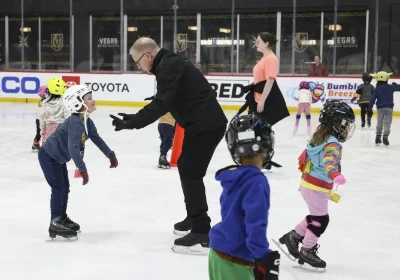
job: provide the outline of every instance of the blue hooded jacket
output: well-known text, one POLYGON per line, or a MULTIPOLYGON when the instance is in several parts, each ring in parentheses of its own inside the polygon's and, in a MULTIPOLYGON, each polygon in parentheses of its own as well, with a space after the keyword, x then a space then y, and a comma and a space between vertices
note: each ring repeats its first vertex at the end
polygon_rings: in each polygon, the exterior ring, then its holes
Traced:
POLYGON ((332 177, 333 178, 340 174, 337 167, 340 165, 340 161, 342 150, 342 145, 334 136, 330 136, 327 141, 315 147, 308 145, 306 149, 308 158, 306 159, 311 161, 312 165, 312 168, 309 174, 314 177, 324 181, 328 183, 333 183, 332 177), (333 143, 335 145, 329 145, 333 143))
POLYGON ((69 162, 72 158, 77 168, 79 169, 80 173, 87 172, 85 164, 80 153, 81 147, 84 142, 82 139, 84 133, 85 141, 88 136, 93 142, 104 154, 108 158, 112 155, 116 155, 110 149, 99 135, 93 122, 89 117, 87 120, 88 135, 86 135, 84 124, 78 115, 73 114, 57 127, 56 131, 54 131, 46 141, 43 147, 47 153, 61 164, 69 162))
POLYGON ((216 180, 220 181, 223 189, 220 199, 222 221, 211 228, 210 235, 210 248, 223 252, 231 256, 243 259, 249 261, 266 258, 270 251, 266 235, 268 220, 268 213, 270 205, 270 190, 268 181, 264 174, 256 167, 252 166, 231 166, 218 171, 216 175, 216 180))
POLYGON ((394 92, 399 91, 400 91, 400 85, 396 85, 398 84, 392 85, 386 84, 375 88, 373 95, 370 102, 369 109, 371 111, 376 102, 377 109, 388 108, 393 108, 394 106, 394 92))

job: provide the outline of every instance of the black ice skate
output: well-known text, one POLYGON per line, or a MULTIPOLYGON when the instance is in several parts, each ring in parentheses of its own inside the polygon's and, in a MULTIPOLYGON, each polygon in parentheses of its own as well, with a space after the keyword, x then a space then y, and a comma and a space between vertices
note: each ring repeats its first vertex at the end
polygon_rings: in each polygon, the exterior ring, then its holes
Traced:
POLYGON ((65 226, 63 223, 60 215, 60 217, 57 217, 52 220, 51 220, 49 228, 49 235, 52 240, 58 236, 60 236, 66 238, 76 238, 77 240, 77 232, 65 226))
POLYGON ((298 262, 300 266, 294 267, 301 269, 313 272, 321 272, 321 273, 326 271, 326 262, 319 258, 318 254, 317 256, 317 251, 319 247, 318 243, 312 248, 301 248, 298 262))
POLYGON ((371 118, 368 118, 367 120, 367 124, 370 129, 371 126, 371 118))
POLYGON ((381 141, 382 138, 381 135, 377 135, 375 141, 376 146, 380 145, 382 143, 382 139, 381 141))
POLYGON ((364 128, 365 126, 365 122, 364 120, 361 124, 361 127, 364 128))
POLYGON ((298 234, 293 230, 284 235, 279 239, 279 243, 274 240, 273 239, 274 242, 288 258, 294 261, 299 258, 299 244, 302 240, 305 237, 303 237, 298 234), (285 245, 287 249, 287 251, 286 251, 281 245, 285 245))
POLYGON ((388 136, 383 136, 383 143, 386 147, 389 146, 388 136))
POLYGON ((208 254, 209 246, 209 235, 207 234, 203 234, 189 233, 189 234, 181 238, 177 239, 174 241, 174 245, 172 248, 172 250, 179 253, 188 254, 202 255, 206 255, 208 254))
POLYGON ((63 225, 72 230, 78 232, 80 232, 80 225, 77 223, 73 221, 72 221, 66 213, 64 213, 61 218, 61 221, 60 221, 63 225))
POLYGON ((174 234, 182 236, 189 234, 189 233, 192 228, 192 222, 191 218, 186 217, 183 221, 179 222, 174 225, 174 234))
POLYGON ((36 142, 33 142, 32 148, 32 152, 38 152, 40 149, 40 144, 36 142))
POLYGON ((159 161, 158 168, 165 169, 170 169, 170 164, 166 158, 166 156, 165 155, 161 155, 159 158, 159 161))

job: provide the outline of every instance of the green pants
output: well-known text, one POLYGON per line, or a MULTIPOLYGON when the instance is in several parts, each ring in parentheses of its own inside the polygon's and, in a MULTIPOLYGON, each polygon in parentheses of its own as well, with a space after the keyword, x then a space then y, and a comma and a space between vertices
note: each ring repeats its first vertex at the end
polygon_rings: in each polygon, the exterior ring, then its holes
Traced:
POLYGON ((222 259, 214 250, 210 249, 209 252, 209 262, 208 266, 209 274, 209 279, 212 280, 254 280, 254 274, 252 268, 245 266, 233 263, 229 261, 222 259))

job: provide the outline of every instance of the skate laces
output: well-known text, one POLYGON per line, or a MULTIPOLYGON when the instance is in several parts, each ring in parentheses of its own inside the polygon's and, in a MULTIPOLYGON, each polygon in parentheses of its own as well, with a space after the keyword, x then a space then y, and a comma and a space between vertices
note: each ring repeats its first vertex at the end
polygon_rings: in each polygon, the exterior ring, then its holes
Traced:
POLYGON ((70 216, 66 215, 63 220, 64 223, 69 224, 76 224, 68 217, 70 216))
POLYGON ((311 247, 310 251, 313 255, 314 257, 320 260, 320 258, 317 254, 318 250, 320 246, 321 245, 317 244, 312 248, 311 247))

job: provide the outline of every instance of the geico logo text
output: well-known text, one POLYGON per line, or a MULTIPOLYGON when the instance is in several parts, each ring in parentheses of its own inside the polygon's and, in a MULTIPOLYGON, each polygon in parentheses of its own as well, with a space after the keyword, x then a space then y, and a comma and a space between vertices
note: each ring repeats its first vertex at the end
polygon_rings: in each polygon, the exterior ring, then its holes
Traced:
POLYGON ((24 94, 37 94, 40 87, 40 82, 39 78, 35 77, 25 77, 21 78, 14 76, 5 76, 1 78, 1 88, 2 92, 6 93, 15 94, 21 92, 24 94))

